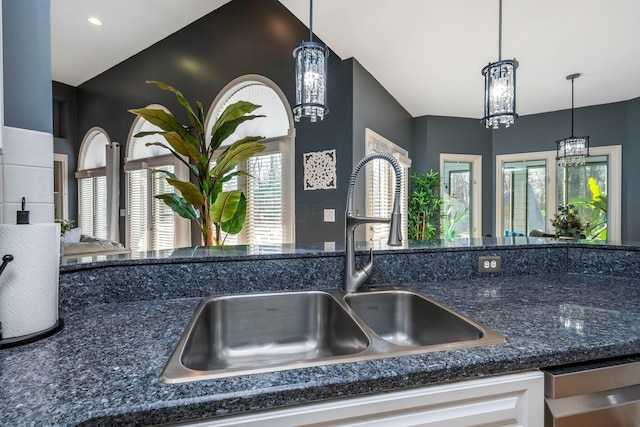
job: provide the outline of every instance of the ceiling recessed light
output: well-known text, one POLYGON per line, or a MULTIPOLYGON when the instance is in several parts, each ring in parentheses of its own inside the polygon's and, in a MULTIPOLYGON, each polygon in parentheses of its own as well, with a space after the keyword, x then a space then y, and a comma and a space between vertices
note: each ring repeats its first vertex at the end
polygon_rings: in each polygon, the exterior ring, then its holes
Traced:
POLYGON ((89 22, 94 25, 99 26, 103 25, 102 24, 102 21, 96 17, 92 17, 94 16, 88 18, 88 22, 89 22))

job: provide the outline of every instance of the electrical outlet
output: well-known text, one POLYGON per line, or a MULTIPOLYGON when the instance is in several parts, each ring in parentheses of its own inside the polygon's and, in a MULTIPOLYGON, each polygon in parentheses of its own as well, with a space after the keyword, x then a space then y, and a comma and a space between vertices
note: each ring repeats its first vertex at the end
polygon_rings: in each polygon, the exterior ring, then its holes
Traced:
POLYGON ((501 272, 501 256, 479 256, 478 259, 478 270, 480 273, 487 272, 501 272))

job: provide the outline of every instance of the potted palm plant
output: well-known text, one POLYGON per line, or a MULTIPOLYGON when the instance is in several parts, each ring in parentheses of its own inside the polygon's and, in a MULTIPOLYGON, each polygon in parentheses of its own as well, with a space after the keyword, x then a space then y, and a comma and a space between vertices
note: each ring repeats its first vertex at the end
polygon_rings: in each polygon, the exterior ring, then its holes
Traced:
POLYGON ((171 114, 161 109, 143 108, 128 110, 132 113, 143 118, 161 129, 157 131, 141 132, 134 136, 160 135, 165 140, 146 144, 160 146, 170 151, 176 158, 187 166, 190 172, 190 181, 182 181, 170 172, 157 170, 153 172, 165 174, 167 182, 180 192, 155 195, 180 216, 197 222, 201 230, 203 243, 208 246, 223 245, 222 232, 235 235, 241 231, 246 215, 246 197, 241 190, 223 191, 223 184, 236 176, 248 174, 236 168, 239 164, 265 149, 264 145, 259 142, 264 137, 258 136, 248 136, 234 142, 215 157, 222 144, 243 122, 265 116, 249 114, 261 106, 243 101, 239 101, 227 107, 214 124, 210 135, 206 135, 204 110, 201 102, 197 101, 197 110, 192 108, 180 91, 165 83, 147 80, 161 89, 167 90, 175 94, 179 103, 186 111, 191 125, 183 125, 171 114))

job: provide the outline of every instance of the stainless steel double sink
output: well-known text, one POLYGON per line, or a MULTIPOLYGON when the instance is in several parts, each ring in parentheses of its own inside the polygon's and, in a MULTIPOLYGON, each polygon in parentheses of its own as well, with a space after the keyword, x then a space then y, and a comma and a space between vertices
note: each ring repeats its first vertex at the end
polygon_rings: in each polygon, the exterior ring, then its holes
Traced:
POLYGON ((404 288, 379 287, 348 294, 340 290, 267 293, 208 297, 201 301, 159 378, 164 383, 178 383, 314 366, 502 343, 506 341, 502 335, 455 312, 417 292, 404 288))

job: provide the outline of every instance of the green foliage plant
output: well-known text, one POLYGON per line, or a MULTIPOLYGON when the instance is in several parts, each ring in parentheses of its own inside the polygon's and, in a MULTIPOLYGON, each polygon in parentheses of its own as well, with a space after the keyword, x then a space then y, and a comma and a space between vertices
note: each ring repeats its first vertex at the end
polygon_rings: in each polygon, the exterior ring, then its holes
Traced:
POLYGON ((167 182, 182 194, 172 193, 155 195, 181 217, 196 221, 199 225, 202 233, 202 241, 206 246, 223 245, 222 232, 237 234, 243 227, 246 215, 246 198, 242 190, 223 191, 223 184, 236 176, 249 174, 235 169, 239 164, 265 149, 264 145, 259 142, 264 137, 258 136, 248 136, 234 142, 214 159, 214 155, 221 145, 243 122, 265 116, 249 114, 261 106, 244 101, 240 101, 228 106, 214 124, 210 135, 206 135, 204 110, 201 102, 197 101, 195 111, 184 97, 181 92, 163 82, 147 81, 176 95, 179 104, 185 109, 191 126, 184 126, 171 114, 161 109, 143 108, 128 110, 162 129, 158 131, 140 132, 135 137, 158 135, 164 137, 164 142, 153 142, 145 144, 159 146, 169 150, 176 158, 187 166, 190 172, 190 181, 181 181, 172 173, 165 171, 153 171, 157 173, 164 173, 167 182))
POLYGON ((410 177, 413 181, 413 191, 408 201, 408 233, 409 239, 420 240, 429 240, 440 237, 441 232, 440 223, 442 204, 442 200, 439 194, 441 178, 438 172, 431 170, 428 173, 419 174, 414 172, 410 177))
POLYGON ((558 212, 552 222, 552 224, 555 228, 556 236, 561 237, 567 237, 577 239, 581 238, 586 226, 582 222, 582 220, 578 217, 574 204, 561 205, 558 206, 558 212))
POLYGON ((588 181, 590 193, 592 194, 591 198, 574 198, 569 201, 577 207, 588 210, 590 213, 588 219, 589 225, 585 231, 585 235, 588 240, 607 240, 607 196, 599 187, 594 177, 590 177, 588 181))
POLYGON ((442 231, 444 240, 451 240, 456 238, 456 234, 455 225, 467 215, 468 211, 468 207, 464 207, 461 211, 454 215, 454 198, 450 197, 447 202, 446 211, 443 216, 444 220, 444 226, 442 231))

